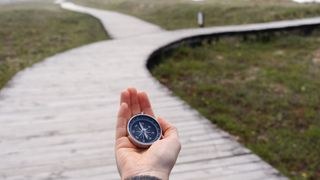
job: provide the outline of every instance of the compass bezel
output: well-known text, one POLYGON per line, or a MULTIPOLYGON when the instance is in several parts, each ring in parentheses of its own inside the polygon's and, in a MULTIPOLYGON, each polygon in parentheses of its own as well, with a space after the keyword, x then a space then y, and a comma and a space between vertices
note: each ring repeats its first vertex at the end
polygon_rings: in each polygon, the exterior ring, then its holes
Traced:
POLYGON ((140 113, 142 114, 139 114, 135 115, 129 119, 127 126, 127 130, 128 136, 131 142, 135 145, 140 148, 146 148, 150 147, 153 143, 160 139, 161 139, 162 135, 162 130, 160 125, 158 121, 153 117, 149 115, 140 113), (150 142, 146 143, 140 141, 136 139, 132 133, 131 133, 130 129, 130 125, 133 121, 137 120, 135 119, 142 116, 147 118, 143 120, 146 121, 155 121, 150 123, 157 126, 159 126, 155 128, 160 130, 160 134, 157 129, 157 138, 150 142))

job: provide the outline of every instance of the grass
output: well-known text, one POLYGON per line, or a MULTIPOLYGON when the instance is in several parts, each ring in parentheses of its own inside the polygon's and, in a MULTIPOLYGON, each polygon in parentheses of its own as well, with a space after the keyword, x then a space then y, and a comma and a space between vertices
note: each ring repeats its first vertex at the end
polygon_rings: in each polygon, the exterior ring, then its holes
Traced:
POLYGON ((257 38, 253 35, 248 36, 245 41, 242 37, 225 37, 211 44, 205 43, 200 47, 192 48, 186 46, 179 48, 152 70, 152 74, 162 83, 168 87, 178 96, 187 102, 215 124, 236 136, 238 140, 286 175, 294 179, 320 179, 320 83, 320 31, 319 29, 310 36, 306 36, 299 33, 279 33, 269 35, 269 40, 257 38))
POLYGON ((200 10, 204 12, 206 16, 206 26, 211 26, 237 24, 243 24, 259 22, 264 22, 276 20, 291 19, 316 16, 320 15, 320 4, 301 4, 295 3, 290 0, 227 0, 207 0, 202 3, 197 3, 190 0, 168 0, 154 1, 150 2, 150 0, 73 0, 74 2, 89 6, 117 11, 132 15, 158 25, 169 30, 176 29, 197 27, 196 18, 196 13, 200 10))
POLYGON ((42 2, 34 3, 30 2, 28 3, 24 3, 5 5, 0 6, 0 89, 19 71, 45 58, 68 49, 96 41, 102 40, 107 38, 107 36, 99 22, 94 18, 87 15, 65 11, 54 5, 47 2, 42 2))

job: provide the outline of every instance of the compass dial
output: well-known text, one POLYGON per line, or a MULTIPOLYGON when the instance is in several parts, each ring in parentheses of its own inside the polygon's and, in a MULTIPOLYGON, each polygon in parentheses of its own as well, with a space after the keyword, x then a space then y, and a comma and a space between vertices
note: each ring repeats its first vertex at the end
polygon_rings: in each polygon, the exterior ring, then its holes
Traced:
POLYGON ((152 117, 148 115, 143 114, 139 114, 139 115, 134 116, 129 120, 127 128, 130 140, 137 146, 142 148, 146 148, 148 147, 154 142, 160 139, 161 137, 162 131, 158 122, 152 117))

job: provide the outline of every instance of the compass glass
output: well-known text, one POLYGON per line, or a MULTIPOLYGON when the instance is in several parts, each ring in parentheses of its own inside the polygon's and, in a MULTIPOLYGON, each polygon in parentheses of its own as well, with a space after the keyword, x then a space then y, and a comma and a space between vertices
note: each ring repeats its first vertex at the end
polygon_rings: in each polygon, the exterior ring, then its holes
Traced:
POLYGON ((158 122, 153 118, 147 115, 139 115, 135 116, 129 121, 128 128, 130 136, 134 138, 137 141, 142 144, 151 144, 157 140, 160 139, 161 133, 161 129, 158 122))

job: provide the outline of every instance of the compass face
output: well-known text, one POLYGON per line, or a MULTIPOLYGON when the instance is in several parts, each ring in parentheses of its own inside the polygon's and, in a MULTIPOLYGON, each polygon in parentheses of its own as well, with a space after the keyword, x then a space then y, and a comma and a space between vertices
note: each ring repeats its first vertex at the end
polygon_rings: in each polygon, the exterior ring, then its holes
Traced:
POLYGON ((130 139, 134 141, 133 142, 134 144, 140 147, 147 147, 151 145, 154 142, 160 139, 162 132, 162 131, 158 122, 152 117, 147 115, 141 114, 140 114, 133 117, 129 120, 128 127, 128 132, 130 139))

